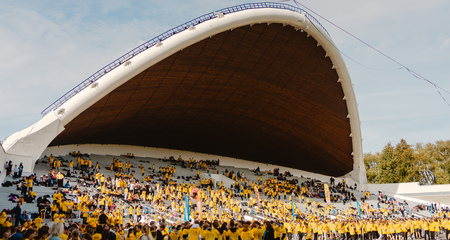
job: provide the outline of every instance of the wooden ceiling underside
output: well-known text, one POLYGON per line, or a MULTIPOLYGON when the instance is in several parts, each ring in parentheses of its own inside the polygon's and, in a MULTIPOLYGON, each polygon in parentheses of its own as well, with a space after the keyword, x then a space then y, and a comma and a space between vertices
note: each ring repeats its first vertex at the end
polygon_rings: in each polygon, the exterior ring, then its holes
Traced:
POLYGON ((49 145, 85 144, 89 143, 108 144, 124 144, 168 148, 207 153, 285 166, 328 175, 339 176, 347 173, 353 169, 351 133, 346 104, 336 71, 332 69, 332 62, 313 38, 291 27, 280 24, 260 24, 251 26, 245 26, 215 35, 178 52, 144 71, 110 93, 67 124, 64 131, 49 145))

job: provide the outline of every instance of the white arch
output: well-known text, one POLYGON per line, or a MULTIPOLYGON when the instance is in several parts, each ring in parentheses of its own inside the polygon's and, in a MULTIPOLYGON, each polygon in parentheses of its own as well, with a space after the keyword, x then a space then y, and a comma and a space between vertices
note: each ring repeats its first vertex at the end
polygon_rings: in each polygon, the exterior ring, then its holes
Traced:
POLYGON ((363 159, 362 142, 359 117, 356 100, 348 71, 339 51, 335 48, 333 42, 326 32, 309 20, 305 14, 286 9, 265 8, 249 9, 223 15, 217 17, 201 23, 174 35, 140 53, 118 67, 106 74, 77 94, 33 125, 8 137, 3 144, 6 153, 12 160, 25 158, 32 162, 25 167, 24 171, 33 171, 34 161, 39 158, 49 144, 58 134, 64 130, 64 126, 85 110, 101 99, 109 93, 141 72, 176 52, 188 47, 204 39, 225 31, 243 26, 264 23, 280 23, 292 26, 298 30, 304 30, 319 43, 333 63, 339 77, 345 97, 350 119, 354 166, 352 171, 344 177, 350 177, 355 181, 363 184, 367 183, 363 159))

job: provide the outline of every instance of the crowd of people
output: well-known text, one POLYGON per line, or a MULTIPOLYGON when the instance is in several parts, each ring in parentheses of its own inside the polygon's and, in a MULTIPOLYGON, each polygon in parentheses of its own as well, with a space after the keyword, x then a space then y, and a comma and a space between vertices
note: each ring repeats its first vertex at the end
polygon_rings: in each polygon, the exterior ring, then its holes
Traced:
POLYGON ((37 213, 30 215, 21 209, 22 200, 11 211, 4 210, 0 215, 0 234, 3 239, 50 240, 84 239, 105 240, 165 240, 275 240, 312 239, 316 240, 335 239, 393 239, 422 238, 435 240, 442 229, 447 237, 450 226, 446 211, 437 211, 432 218, 411 216, 412 212, 406 212, 407 201, 401 203, 380 193, 376 206, 364 202, 372 197, 366 190, 359 200, 355 195, 357 186, 348 186, 344 181, 336 183, 334 179, 329 182, 330 198, 326 203, 325 183, 312 179, 300 181, 287 172, 281 174, 278 169, 266 172, 256 171, 254 180, 247 178, 243 172, 225 169, 221 173, 216 167, 220 165, 218 160, 197 161, 192 158, 186 160, 171 157, 162 159, 159 168, 149 162, 137 160, 131 152, 125 156, 130 160, 123 162, 118 158, 113 158, 109 166, 102 170, 98 162, 94 166, 89 155, 73 152, 76 161, 50 156, 44 161, 50 165, 49 174, 38 178, 34 176, 23 177, 21 183, 25 189, 21 191, 22 198, 33 193, 37 206, 37 213), (234 182, 228 186, 222 182, 215 182, 210 178, 201 178, 201 172, 223 174, 234 182), (53 194, 37 198, 33 190, 33 183, 55 188, 53 194), (177 174, 177 167, 191 170, 193 174, 185 175, 177 174), (348 203, 346 208, 336 208, 335 203, 348 203), (72 176, 77 176, 72 185, 67 182, 72 176), (251 220, 244 216, 252 216, 251 220))

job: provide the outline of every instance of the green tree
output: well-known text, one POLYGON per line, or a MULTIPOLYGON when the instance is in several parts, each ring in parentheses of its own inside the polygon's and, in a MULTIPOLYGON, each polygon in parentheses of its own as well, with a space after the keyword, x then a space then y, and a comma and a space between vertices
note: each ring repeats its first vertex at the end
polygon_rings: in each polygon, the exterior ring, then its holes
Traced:
POLYGON ((394 147, 389 142, 380 153, 371 154, 373 153, 364 154, 364 161, 366 169, 367 177, 369 183, 388 183, 411 182, 419 182, 422 184, 439 184, 450 183, 450 140, 424 144, 420 142, 414 146, 408 145, 404 139, 401 139, 399 143, 394 147))
POLYGON ((368 153, 364 154, 364 161, 366 169, 367 179, 369 183, 377 183, 378 181, 379 172, 380 158, 380 154, 378 153, 373 154, 371 153, 368 153))
POLYGON ((399 181, 398 175, 397 175, 396 171, 396 167, 395 162, 396 164, 394 148, 392 146, 389 142, 381 152, 380 161, 379 175, 376 182, 381 183, 395 183, 399 181))
POLYGON ((409 145, 407 143, 404 139, 401 139, 399 143, 396 146, 394 150, 394 164, 396 167, 394 172, 396 173, 398 182, 409 182, 413 181, 415 173, 414 167, 416 163, 416 160, 414 154, 414 149, 409 145))

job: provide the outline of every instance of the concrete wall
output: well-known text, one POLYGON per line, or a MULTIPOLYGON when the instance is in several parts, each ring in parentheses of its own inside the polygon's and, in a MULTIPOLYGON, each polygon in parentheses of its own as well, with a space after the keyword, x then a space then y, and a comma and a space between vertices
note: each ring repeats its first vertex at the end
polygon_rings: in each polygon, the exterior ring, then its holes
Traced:
MULTIPOLYGON (((61 156, 66 155, 70 152, 77 151, 84 153, 103 155, 125 155, 128 153, 132 153, 137 157, 146 157, 161 158, 173 156, 176 158, 181 155, 183 159, 193 158, 196 160, 215 160, 220 159, 220 166, 232 166, 238 168, 256 169, 259 165, 261 171, 270 170, 274 171, 274 168, 279 168, 281 172, 289 171, 293 175, 306 178, 312 178, 327 182, 329 181, 330 177, 323 175, 286 167, 282 167, 274 165, 227 157, 188 151, 169 149, 148 147, 124 145, 114 145, 92 144, 84 144, 80 145, 71 145, 48 147, 43 153, 41 157, 45 155, 47 156, 51 154, 55 156, 61 156)), ((345 178, 348 184, 353 184, 356 182, 350 176, 345 178)), ((336 181, 341 181, 342 179, 336 178, 336 181)))
POLYGON ((34 168, 35 161, 32 157, 28 156, 18 155, 6 153, 0 143, 0 172, 1 170, 0 177, 0 182, 2 183, 6 176, 6 170, 4 166, 6 162, 12 161, 12 170, 14 169, 14 165, 20 166, 18 165, 23 162, 24 169, 23 171, 25 175, 28 174, 32 173, 32 172, 34 168))
POLYGON ((6 172, 6 171, 4 167, 6 160, 6 154, 1 143, 0 144, 0 179, 2 183, 5 176, 6 172))
POLYGON ((35 162, 53 139, 61 132, 65 129, 64 128, 60 121, 53 112, 38 120, 38 122, 23 130, 17 132, 8 137, 3 143, 4 152, 8 155, 8 161, 12 159, 13 164, 23 162, 24 164, 24 172, 33 172, 35 162), (29 162, 25 163, 24 159, 29 159, 29 162))
POLYGON ((391 194, 412 194, 410 195, 417 194, 421 194, 444 193, 450 193, 450 184, 428 185, 421 185, 417 182, 412 182, 408 183, 403 183, 381 184, 368 184, 367 189, 372 192, 380 191, 391 194))

